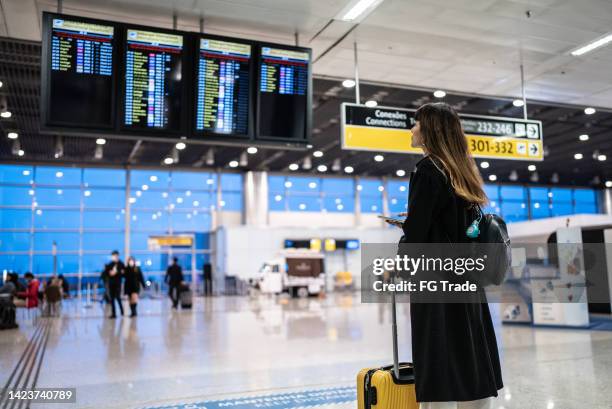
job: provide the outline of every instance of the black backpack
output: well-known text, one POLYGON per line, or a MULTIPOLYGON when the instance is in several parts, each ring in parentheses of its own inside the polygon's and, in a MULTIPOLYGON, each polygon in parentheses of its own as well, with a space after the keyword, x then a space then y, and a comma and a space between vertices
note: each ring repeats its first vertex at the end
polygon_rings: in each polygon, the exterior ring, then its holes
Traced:
POLYGON ((480 233, 474 242, 479 243, 487 257, 482 277, 480 279, 480 284, 484 286, 489 285, 499 285, 503 282, 505 277, 511 266, 511 242, 507 230, 506 224, 502 218, 494 214, 484 214, 479 205, 478 209, 482 215, 479 225, 479 229, 480 233))

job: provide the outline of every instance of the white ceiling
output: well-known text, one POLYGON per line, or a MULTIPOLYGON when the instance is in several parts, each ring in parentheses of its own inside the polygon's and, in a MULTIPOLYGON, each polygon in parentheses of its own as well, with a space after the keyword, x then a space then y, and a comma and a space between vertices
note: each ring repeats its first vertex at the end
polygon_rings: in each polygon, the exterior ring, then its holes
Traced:
MULTIPOLYGON (((314 74, 350 78, 353 74, 353 41, 357 40, 359 49, 359 72, 362 79, 390 83, 490 95, 520 96, 519 66, 521 52, 524 62, 528 98, 565 103, 589 105, 612 108, 612 45, 578 58, 568 55, 571 50, 612 30, 612 0, 385 0, 355 31, 314 65, 314 74), (531 18, 526 18, 525 11, 531 10, 531 18)), ((347 4, 348 0, 91 0, 72 1, 64 0, 63 13, 163 27, 171 27, 173 9, 178 13, 178 29, 197 31, 199 15, 204 15, 206 32, 287 43, 293 43, 295 30, 299 33, 300 45, 313 47, 315 59, 350 28, 350 24, 336 21, 311 42, 311 38, 347 4)), ((0 0, 0 35, 40 41, 40 15, 43 10, 57 11, 57 2, 53 0, 0 0)))

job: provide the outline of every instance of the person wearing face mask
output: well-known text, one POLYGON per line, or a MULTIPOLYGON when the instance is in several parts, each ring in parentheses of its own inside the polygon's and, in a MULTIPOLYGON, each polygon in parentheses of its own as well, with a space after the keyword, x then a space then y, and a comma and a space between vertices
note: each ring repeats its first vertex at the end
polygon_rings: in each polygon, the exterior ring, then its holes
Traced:
POLYGON ((130 256, 127 261, 127 266, 125 270, 125 278, 124 289, 125 295, 127 295, 129 300, 131 313, 129 317, 133 317, 137 316, 137 306, 139 299, 139 293, 141 288, 146 286, 141 269, 136 263, 134 257, 130 256))
POLYGON ((112 308, 112 313, 110 317, 112 319, 116 318, 115 300, 117 302, 122 316, 125 314, 121 300, 121 288, 122 278, 125 272, 125 266, 119 257, 119 252, 115 250, 111 254, 111 262, 105 265, 102 275, 102 279, 104 280, 107 292, 107 296, 112 308))

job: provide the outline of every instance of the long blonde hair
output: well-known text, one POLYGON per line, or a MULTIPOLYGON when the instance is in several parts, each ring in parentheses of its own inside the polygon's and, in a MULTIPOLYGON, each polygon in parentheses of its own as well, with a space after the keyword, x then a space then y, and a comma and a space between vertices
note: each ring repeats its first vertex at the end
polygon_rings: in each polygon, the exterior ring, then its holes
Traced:
POLYGON ((463 131, 459 117, 452 107, 444 103, 429 103, 420 107, 415 114, 415 120, 419 121, 424 149, 433 159, 440 162, 448 174, 452 186, 456 194, 472 204, 484 205, 489 201, 483 189, 484 183, 476 164, 468 149, 467 141, 463 131))

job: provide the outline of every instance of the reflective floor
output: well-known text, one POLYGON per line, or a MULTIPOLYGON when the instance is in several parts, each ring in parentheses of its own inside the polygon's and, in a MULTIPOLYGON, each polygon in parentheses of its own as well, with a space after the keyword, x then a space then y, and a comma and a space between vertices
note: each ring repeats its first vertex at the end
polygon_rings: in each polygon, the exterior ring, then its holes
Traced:
MULTIPOLYGON (((196 298, 193 310, 173 311, 166 300, 142 300, 138 318, 106 319, 103 307, 97 303, 88 306, 72 301, 64 303, 61 318, 40 319, 36 314, 24 315, 25 311, 19 311, 20 329, 0 332, 0 385, 4 385, 19 361, 38 325, 49 325, 49 333, 37 383, 37 387, 75 387, 77 396, 77 404, 32 404, 32 408, 138 408, 332 387, 352 386, 357 372, 362 367, 379 365, 391 361, 390 316, 388 306, 359 304, 359 295, 332 295, 324 299, 295 300, 263 297, 230 297, 196 298)), ((612 332, 600 331, 532 328, 523 326, 501 326, 497 323, 505 385, 495 407, 509 409, 554 409, 611 408, 612 402, 612 332)), ((399 305, 400 358, 410 361, 409 306, 399 305)), ((333 407, 356 407, 355 402, 333 407)))

